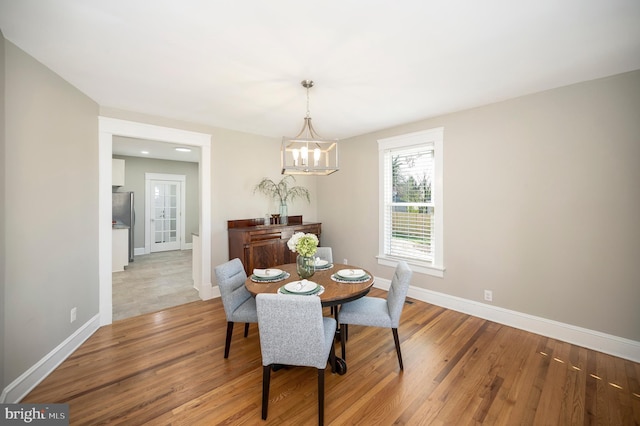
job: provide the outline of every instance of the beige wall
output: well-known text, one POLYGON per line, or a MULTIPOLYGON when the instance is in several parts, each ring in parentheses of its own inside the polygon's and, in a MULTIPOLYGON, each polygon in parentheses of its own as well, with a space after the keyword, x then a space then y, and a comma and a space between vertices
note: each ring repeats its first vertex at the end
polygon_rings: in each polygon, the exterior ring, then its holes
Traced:
POLYGON ((199 184, 198 163, 179 161, 152 159, 137 157, 113 155, 113 158, 125 159, 125 186, 119 188, 118 192, 134 191, 134 205, 136 216, 136 221, 134 229, 134 247, 138 249, 144 249, 145 243, 145 227, 146 221, 145 208, 146 186, 145 173, 185 175, 185 207, 186 211, 185 224, 185 242, 189 244, 192 240, 192 233, 198 233, 199 215, 199 184))
MULTIPOLYGON (((6 173, 0 172, 0 296, 0 385, 4 388, 6 384, 4 379, 5 375, 5 306, 7 302, 5 295, 5 269, 6 249, 5 226, 5 212, 6 208, 5 187, 6 173)), ((6 132, 5 121, 5 101, 0 102, 0 171, 3 171, 5 167, 5 150, 6 140, 5 136, 6 132)), ((5 40, 0 30, 0 99, 5 100, 5 40)))
POLYGON ((6 256, 5 285, 3 297, 5 308, 4 384, 11 382, 41 359, 98 313, 98 121, 98 105, 17 47, 4 40, 5 54, 4 98, 6 131, 4 168, 6 188, 4 209, 6 256), (70 324, 70 310, 77 306, 77 321, 70 324))
MULTIPOLYGON (((276 180, 281 179, 279 154, 280 140, 276 140, 231 132, 222 131, 214 133, 212 148, 212 244, 213 266, 228 260, 228 243, 227 220, 257 217, 263 217, 268 213, 277 213, 279 208, 278 204, 259 193, 252 193, 255 186, 264 176, 276 180)), ((301 200, 297 200, 289 205, 289 215, 302 215, 305 221, 317 221, 316 205, 316 177, 298 177, 297 183, 308 188, 311 193, 311 203, 301 200)))
POLYGON ((640 166, 640 71, 552 90, 345 140, 341 146, 341 171, 318 183, 318 214, 324 225, 326 243, 333 246, 335 258, 349 260, 370 269, 378 276, 391 278, 392 270, 377 265, 378 188, 377 139, 444 125, 444 258, 446 271, 443 279, 415 273, 412 285, 466 299, 483 302, 483 289, 493 289, 493 305, 634 340, 640 342, 640 280, 637 263, 640 258, 640 166), (335 198, 348 191, 347 202, 336 207, 335 198))

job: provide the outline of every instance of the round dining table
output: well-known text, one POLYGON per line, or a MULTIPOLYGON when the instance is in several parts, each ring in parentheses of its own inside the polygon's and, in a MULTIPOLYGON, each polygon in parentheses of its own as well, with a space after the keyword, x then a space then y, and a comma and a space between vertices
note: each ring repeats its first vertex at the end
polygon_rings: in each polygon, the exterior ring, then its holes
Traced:
MULTIPOLYGON (((329 307, 333 307, 333 312, 339 325, 339 305, 358 299, 366 295, 374 283, 374 278, 372 274, 362 268, 358 268, 352 265, 340 264, 334 264, 329 268, 316 270, 314 275, 307 279, 325 288, 319 295, 322 306, 329 307), (336 272, 344 269, 349 270, 363 270, 369 278, 360 282, 348 282, 335 277, 336 272)), ((257 282, 253 280, 251 275, 245 280, 245 287, 254 297, 258 294, 263 293, 277 293, 280 288, 289 283, 302 280, 297 274, 295 262, 290 264, 279 265, 268 269, 279 269, 289 274, 287 278, 274 282, 257 282)), ((336 372, 341 375, 345 374, 347 369, 346 361, 339 357, 336 357, 336 372)), ((340 339, 339 328, 336 331, 336 339, 340 339)), ((283 367, 277 365, 274 370, 283 367)))
MULTIPOLYGON (((340 264, 333 264, 331 268, 316 271, 308 280, 316 283, 324 287, 324 291, 319 295, 322 305, 326 307, 335 306, 358 299, 366 295, 374 283, 374 278, 372 274, 365 270, 352 265, 340 264), (344 269, 362 270, 370 277, 366 281, 360 282, 337 282, 333 276, 338 271, 344 269)), ((296 263, 279 265, 269 269, 281 269, 289 274, 288 278, 275 282, 255 282, 250 275, 245 282, 246 289, 255 297, 258 293, 277 293, 279 288, 286 284, 301 280, 296 271, 296 263)))

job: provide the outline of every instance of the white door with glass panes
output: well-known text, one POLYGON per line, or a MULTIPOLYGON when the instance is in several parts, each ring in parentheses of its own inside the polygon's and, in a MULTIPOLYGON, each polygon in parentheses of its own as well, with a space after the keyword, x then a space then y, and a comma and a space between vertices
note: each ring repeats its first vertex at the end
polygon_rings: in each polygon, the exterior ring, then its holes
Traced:
POLYGON ((148 253, 181 249, 184 230, 184 218, 183 214, 184 206, 184 193, 185 175, 179 175, 145 173, 147 193, 145 210, 146 216, 145 245, 148 253))
POLYGON ((179 223, 180 209, 180 186, 179 182, 171 181, 152 181, 151 187, 153 202, 151 208, 151 252, 174 250, 180 249, 180 243, 181 239, 179 223))

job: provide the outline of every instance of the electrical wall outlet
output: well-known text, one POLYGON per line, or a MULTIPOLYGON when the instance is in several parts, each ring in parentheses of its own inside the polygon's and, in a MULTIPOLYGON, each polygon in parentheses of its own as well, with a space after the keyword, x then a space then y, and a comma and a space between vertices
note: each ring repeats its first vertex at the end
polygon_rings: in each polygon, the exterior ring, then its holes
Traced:
POLYGON ((487 301, 491 302, 492 300, 492 291, 490 290, 484 290, 484 300, 487 301))
POLYGON ((75 307, 71 309, 70 314, 70 323, 72 323, 76 320, 77 314, 77 308, 75 307))
POLYGON ((343 259, 343 264, 348 264, 348 259, 346 258, 343 259))

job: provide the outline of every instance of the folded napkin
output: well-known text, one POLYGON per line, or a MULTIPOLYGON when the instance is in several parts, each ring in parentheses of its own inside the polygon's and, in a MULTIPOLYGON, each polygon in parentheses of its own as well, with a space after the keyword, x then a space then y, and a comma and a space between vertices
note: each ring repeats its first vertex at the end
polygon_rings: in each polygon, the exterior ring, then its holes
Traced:
POLYGON ((360 277, 364 275, 365 271, 361 269, 349 269, 345 270, 340 270, 338 274, 339 276, 348 278, 351 277, 360 277))
POLYGON ((253 270, 253 274, 260 277, 273 277, 278 276, 282 274, 282 271, 277 271, 272 269, 266 268, 268 269, 255 269, 253 270))
POLYGON ((297 283, 290 283, 285 285, 280 288, 280 292, 286 294, 311 295, 315 294, 321 291, 323 287, 316 283, 305 280, 303 280, 297 283), (290 289, 286 288, 289 287, 290 289))
POLYGON ((284 294, 301 295, 313 295, 320 292, 323 288, 321 286, 317 286, 315 289, 304 292, 294 292, 287 290, 283 285, 279 290, 280 290, 280 292, 284 294))

